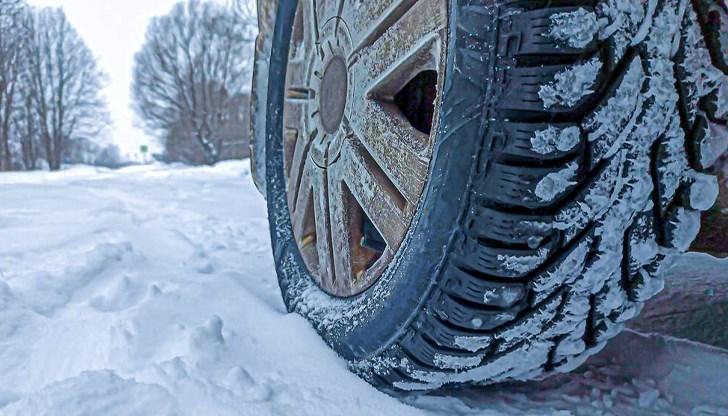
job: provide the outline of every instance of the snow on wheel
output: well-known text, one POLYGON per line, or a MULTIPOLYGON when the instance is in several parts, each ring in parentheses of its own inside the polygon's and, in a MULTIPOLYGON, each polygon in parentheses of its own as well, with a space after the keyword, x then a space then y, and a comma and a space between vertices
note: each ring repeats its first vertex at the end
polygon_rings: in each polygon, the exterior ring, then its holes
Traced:
POLYGON ((264 120, 266 146, 254 145, 257 170, 264 173, 274 254, 282 293, 288 308, 308 318, 324 339, 365 379, 384 390, 428 390, 452 383, 490 383, 538 378, 575 368, 621 330, 663 286, 662 276, 675 254, 687 250, 700 227, 700 212, 710 208, 718 193, 711 166, 728 145, 727 69, 722 42, 727 11, 724 2, 675 0, 529 1, 449 0, 281 0, 277 6, 275 24, 262 38, 271 40, 268 78, 258 86, 257 120, 264 120))
POLYGON ((392 261, 412 220, 425 183, 434 136, 431 132, 438 72, 442 72, 446 21, 445 0, 422 0, 413 8, 420 9, 420 14, 397 22, 397 30, 376 26, 383 2, 349 7, 343 2, 340 13, 334 2, 321 3, 317 10, 315 2, 300 2, 296 12, 289 55, 283 110, 283 145, 286 192, 295 239, 306 266, 322 289, 331 295, 344 297, 360 294, 373 284, 392 261))

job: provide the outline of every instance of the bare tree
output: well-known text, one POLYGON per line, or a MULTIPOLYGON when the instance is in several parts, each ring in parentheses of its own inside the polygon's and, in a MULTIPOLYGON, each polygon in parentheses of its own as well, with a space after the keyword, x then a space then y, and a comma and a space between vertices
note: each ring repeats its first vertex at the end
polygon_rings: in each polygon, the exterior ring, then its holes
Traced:
POLYGON ((101 95, 105 76, 97 66, 96 60, 91 51, 68 21, 62 9, 45 8, 36 11, 30 28, 31 36, 30 53, 28 57, 31 86, 31 94, 37 117, 37 125, 45 156, 52 171, 60 169, 64 155, 72 142, 89 140, 98 135, 109 123, 109 117, 105 101, 101 95))
POLYGON ((32 96, 27 94, 22 101, 20 106, 15 115, 14 130, 20 143, 21 155, 23 166, 26 170, 36 170, 38 167, 38 161, 40 157, 39 148, 39 135, 38 122, 32 96))
POLYGON ((29 7, 25 7, 21 16, 20 27, 15 29, 22 35, 16 52, 22 57, 18 61, 16 85, 17 83, 15 102, 12 117, 10 117, 12 123, 10 127, 11 138, 19 149, 20 162, 25 170, 34 170, 38 168, 38 162, 42 155, 40 148, 39 123, 34 98, 34 88, 30 62, 28 58, 31 54, 33 41, 32 36, 34 24, 34 15, 29 7))
POLYGON ((19 0, 0 0, 0 156, 0 170, 12 170, 12 165, 10 143, 11 123, 18 93, 18 84, 21 73, 21 53, 25 34, 23 30, 23 19, 27 11, 24 3, 19 0))
POLYGON ((240 19, 247 25, 249 25, 253 35, 257 35, 257 3, 253 0, 232 0, 228 3, 230 8, 237 16, 240 19))
POLYGON ((180 153, 201 155, 204 163, 214 164, 223 158, 231 130, 238 130, 240 135, 247 134, 245 122, 247 110, 242 104, 249 88, 256 20, 252 9, 236 3, 225 5, 214 2, 191 0, 174 6, 170 14, 152 20, 147 31, 145 43, 135 57, 134 78, 132 89, 135 110, 149 130, 168 140, 171 135, 177 136, 168 144, 178 147, 188 137, 198 145, 197 150, 185 150, 180 153))

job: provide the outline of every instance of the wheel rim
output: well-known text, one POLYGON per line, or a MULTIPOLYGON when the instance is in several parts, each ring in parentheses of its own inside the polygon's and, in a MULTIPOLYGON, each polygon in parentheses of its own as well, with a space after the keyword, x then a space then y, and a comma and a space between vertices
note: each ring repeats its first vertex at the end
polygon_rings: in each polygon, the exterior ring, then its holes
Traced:
POLYGON ((347 297, 362 293, 378 280, 394 258, 413 219, 426 182, 433 147, 437 108, 442 85, 446 36, 446 0, 300 0, 296 14, 287 71, 284 110, 284 155, 287 198, 296 242, 306 266, 323 290, 334 296, 347 297))

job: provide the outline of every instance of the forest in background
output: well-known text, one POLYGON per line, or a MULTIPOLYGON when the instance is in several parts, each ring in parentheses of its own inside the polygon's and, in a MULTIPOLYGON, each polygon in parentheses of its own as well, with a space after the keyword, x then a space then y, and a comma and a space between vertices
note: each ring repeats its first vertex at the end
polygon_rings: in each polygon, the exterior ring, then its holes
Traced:
POLYGON ((118 150, 104 138, 104 131, 111 126, 106 102, 101 93, 107 78, 98 66, 96 58, 68 20, 62 9, 30 7, 24 0, 1 0, 0 5, 0 171, 48 169, 59 170, 64 163, 105 163, 118 159, 118 150))
MULTIPOLYGON (((134 58, 133 81, 130 90, 134 110, 148 133, 163 145, 164 152, 154 157, 160 161, 193 164, 213 164, 223 160, 249 157, 249 88, 252 69, 253 45, 257 30, 254 6, 249 1, 240 0, 224 3, 190 0, 176 4, 166 16, 151 18, 144 43, 134 58)), ((36 8, 21 0, 0 0, 0 171, 35 170, 40 169, 59 170, 63 165, 80 163, 116 167, 123 164, 119 149, 110 139, 113 126, 103 92, 108 80, 97 59, 68 19, 62 8, 36 8)))

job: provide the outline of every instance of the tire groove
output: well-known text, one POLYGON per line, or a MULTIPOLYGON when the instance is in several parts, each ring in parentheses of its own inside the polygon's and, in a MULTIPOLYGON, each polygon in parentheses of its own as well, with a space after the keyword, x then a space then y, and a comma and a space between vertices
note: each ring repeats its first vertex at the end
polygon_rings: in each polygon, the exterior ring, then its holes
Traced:
MULTIPOLYGON (((705 21, 705 17, 702 11, 704 7, 709 8, 708 4, 703 7, 706 2, 705 0, 691 0, 691 4, 694 11, 704 40, 711 59, 712 65, 720 70, 726 75, 728 75, 728 57, 724 56, 722 57, 718 56, 718 51, 721 47, 720 42, 720 33, 717 34, 717 40, 708 28, 708 22, 705 21)), ((723 13, 728 14, 728 6, 724 2, 721 4, 720 0, 714 0, 717 7, 721 7, 723 9, 723 13)), ((718 28, 724 30, 728 30, 728 28, 718 28)))
POLYGON ((612 70, 606 69, 602 69, 603 72, 610 72, 606 79, 599 80, 600 86, 599 90, 589 95, 589 99, 578 108, 565 113, 553 113, 546 109, 542 111, 514 110, 498 110, 499 118, 515 122, 532 123, 579 123, 584 120, 587 116, 593 113, 610 97, 612 93, 620 83, 633 59, 638 54, 637 47, 631 46, 626 49, 624 54, 612 70))

